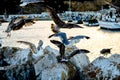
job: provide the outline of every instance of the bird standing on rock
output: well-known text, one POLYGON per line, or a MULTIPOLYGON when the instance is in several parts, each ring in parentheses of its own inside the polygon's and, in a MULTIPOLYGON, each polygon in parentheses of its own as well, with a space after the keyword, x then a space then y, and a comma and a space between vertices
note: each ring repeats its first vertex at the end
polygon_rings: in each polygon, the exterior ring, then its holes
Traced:
POLYGON ((107 55, 111 53, 111 49, 113 48, 106 48, 108 49, 103 49, 99 52, 102 54, 106 56, 107 55))
POLYGON ((68 62, 69 58, 70 59, 77 54, 84 53, 88 53, 91 52, 85 49, 79 49, 75 50, 71 53, 69 54, 71 55, 66 56, 65 53, 65 48, 64 44, 59 41, 55 40, 50 40, 50 42, 54 44, 59 48, 60 56, 57 57, 59 63, 60 62, 68 62))
POLYGON ((28 45, 29 45, 31 52, 29 55, 29 59, 35 59, 39 57, 39 55, 40 57, 42 53, 43 55, 43 49, 41 49, 43 44, 43 41, 41 39, 38 44, 38 47, 36 47, 33 43, 25 41, 17 41, 18 43, 22 43, 28 45))

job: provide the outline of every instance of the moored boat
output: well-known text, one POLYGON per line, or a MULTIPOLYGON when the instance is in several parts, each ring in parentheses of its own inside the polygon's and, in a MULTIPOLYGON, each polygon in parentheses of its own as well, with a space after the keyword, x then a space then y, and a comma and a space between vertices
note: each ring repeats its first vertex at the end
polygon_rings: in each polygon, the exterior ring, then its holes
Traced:
POLYGON ((99 21, 99 24, 101 29, 114 30, 120 30, 120 22, 111 22, 103 21, 99 21))
POLYGON ((89 20, 83 20, 83 24, 87 26, 99 26, 98 20, 96 19, 91 19, 89 20))

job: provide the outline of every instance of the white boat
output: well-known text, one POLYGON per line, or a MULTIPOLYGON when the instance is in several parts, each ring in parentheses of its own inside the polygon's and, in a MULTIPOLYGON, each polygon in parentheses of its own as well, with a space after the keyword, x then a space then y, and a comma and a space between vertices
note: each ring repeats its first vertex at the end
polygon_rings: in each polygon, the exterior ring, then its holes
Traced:
POLYGON ((99 21, 99 25, 101 29, 116 30, 120 30, 120 22, 111 22, 103 21, 99 21))

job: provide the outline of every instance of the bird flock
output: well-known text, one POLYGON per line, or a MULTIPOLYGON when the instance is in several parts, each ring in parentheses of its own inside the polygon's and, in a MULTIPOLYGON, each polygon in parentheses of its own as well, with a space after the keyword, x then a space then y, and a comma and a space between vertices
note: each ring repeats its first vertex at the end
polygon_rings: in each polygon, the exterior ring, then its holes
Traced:
MULTIPOLYGON (((84 49, 78 49, 70 53, 70 55, 66 56, 65 53, 67 51, 65 51, 67 47, 71 47, 72 44, 72 47, 76 45, 73 45, 77 43, 81 41, 80 40, 85 38, 86 39, 90 39, 90 37, 85 35, 82 35, 72 36, 68 38, 67 39, 67 34, 65 32, 61 32, 60 29, 63 28, 69 28, 67 29, 76 28, 81 28, 81 29, 84 27, 75 24, 67 23, 66 23, 59 18, 55 10, 51 7, 47 5, 44 5, 48 12, 51 17, 55 23, 55 26, 52 22, 51 27, 51 31, 55 34, 50 34, 52 35, 48 36, 49 40, 51 37, 59 37, 60 39, 60 41, 56 40, 50 40, 50 42, 56 45, 59 49, 59 53, 60 53, 58 61, 62 61, 66 60, 67 61, 73 56, 80 53, 88 53, 91 51, 84 49)), ((11 37, 9 36, 11 36, 10 32, 13 31, 22 29, 24 25, 25 26, 30 25, 30 26, 36 23, 34 21, 33 19, 30 19, 22 17, 16 17, 14 18, 10 21, 6 30, 4 31, 9 34, 7 36, 11 37)), ((38 54, 42 45, 43 45, 43 41, 41 40, 40 39, 39 44, 37 48, 33 43, 25 41, 17 41, 18 43, 22 43, 28 45, 29 45, 29 46, 31 50, 32 54, 38 54)), ((99 52, 102 54, 106 54, 110 53, 110 50, 112 49, 103 49, 103 50, 99 52)), ((0 46, 2 45, 1 43, 0 46)))
MULTIPOLYGON (((49 6, 48 5, 44 5, 47 10, 49 13, 51 17, 55 23, 55 26, 52 22, 51 27, 51 31, 55 34, 51 34, 48 38, 50 39, 52 37, 59 37, 61 41, 51 40, 49 41, 54 44, 58 47, 59 47, 60 51, 60 53, 62 56, 65 52, 65 47, 69 46, 70 45, 74 45, 76 43, 80 42, 80 40, 85 38, 86 39, 90 39, 90 37, 85 35, 82 35, 72 36, 68 38, 67 37, 66 33, 65 32, 61 32, 60 29, 63 28, 69 28, 67 29, 76 28, 82 28, 80 29, 84 28, 80 26, 75 24, 66 23, 59 18, 55 10, 49 6)), ((6 30, 4 31, 9 34, 7 36, 11 37, 9 36, 11 36, 10 32, 12 31, 19 30, 23 28, 23 26, 27 26, 29 24, 30 26, 34 24, 35 23, 33 19, 30 19, 22 17, 16 17, 14 18, 10 21, 6 30)), ((38 48, 34 47, 36 46, 30 43, 31 42, 22 41, 18 41, 16 42, 23 43, 29 45, 29 46, 31 49, 32 53, 37 53, 39 49, 38 48)), ((40 39, 40 44, 42 45, 39 45, 39 48, 43 45, 43 43, 40 39)), ((103 54, 107 54, 106 52, 102 51, 99 53, 103 54)), ((79 52, 81 51, 76 51, 79 52)), ((0 45, 2 45, 1 43, 0 45)))

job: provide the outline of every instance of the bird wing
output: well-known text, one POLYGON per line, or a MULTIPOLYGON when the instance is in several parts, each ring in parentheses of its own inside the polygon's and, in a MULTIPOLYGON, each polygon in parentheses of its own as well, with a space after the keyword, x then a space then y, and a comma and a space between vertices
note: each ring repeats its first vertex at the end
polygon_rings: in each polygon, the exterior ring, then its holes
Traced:
POLYGON ((83 28, 83 27, 75 24, 71 24, 67 23, 67 24, 63 21, 61 20, 57 14, 57 13, 53 8, 48 5, 42 5, 45 6, 47 10, 49 13, 49 14, 55 23, 59 28, 83 28))
POLYGON ((54 36, 55 37, 59 37, 63 44, 67 44, 65 45, 69 44, 69 42, 67 38, 66 33, 62 32, 59 32, 55 34, 48 36, 50 37, 54 36))
POLYGON ((24 19, 25 23, 25 26, 30 26, 36 23, 32 20, 34 19, 24 19))
POLYGON ((83 27, 76 24, 67 23, 63 25, 65 26, 63 27, 68 28, 83 28, 83 27))
POLYGON ((63 44, 59 41, 55 40, 50 40, 50 42, 54 44, 58 47, 63 44))
POLYGON ((76 39, 83 39, 84 38, 89 39, 90 37, 83 35, 79 35, 72 37, 68 38, 69 40, 76 39))
POLYGON ((65 48, 64 44, 59 41, 55 40, 50 40, 50 42, 51 42, 57 46, 59 48, 60 56, 63 57, 65 53, 65 48))
POLYGON ((81 52, 80 51, 79 49, 76 50, 74 50, 71 54, 67 56, 67 59, 69 59, 75 55, 81 52))
POLYGON ((89 53, 91 51, 84 49, 76 49, 78 50, 74 50, 71 54, 67 56, 67 59, 69 59, 76 55, 77 54, 85 53, 89 53))
POLYGON ((10 22, 6 30, 4 31, 6 32, 10 32, 12 30, 18 30, 22 28, 24 24, 23 20, 20 16, 20 19, 18 16, 17 18, 13 18, 10 22))
POLYGON ((42 48, 43 42, 41 39, 38 44, 37 50, 40 50, 41 46, 42 48))
POLYGON ((30 48, 32 52, 33 53, 37 53, 38 52, 36 47, 33 43, 25 41, 17 41, 18 43, 22 43, 28 45, 30 48))

